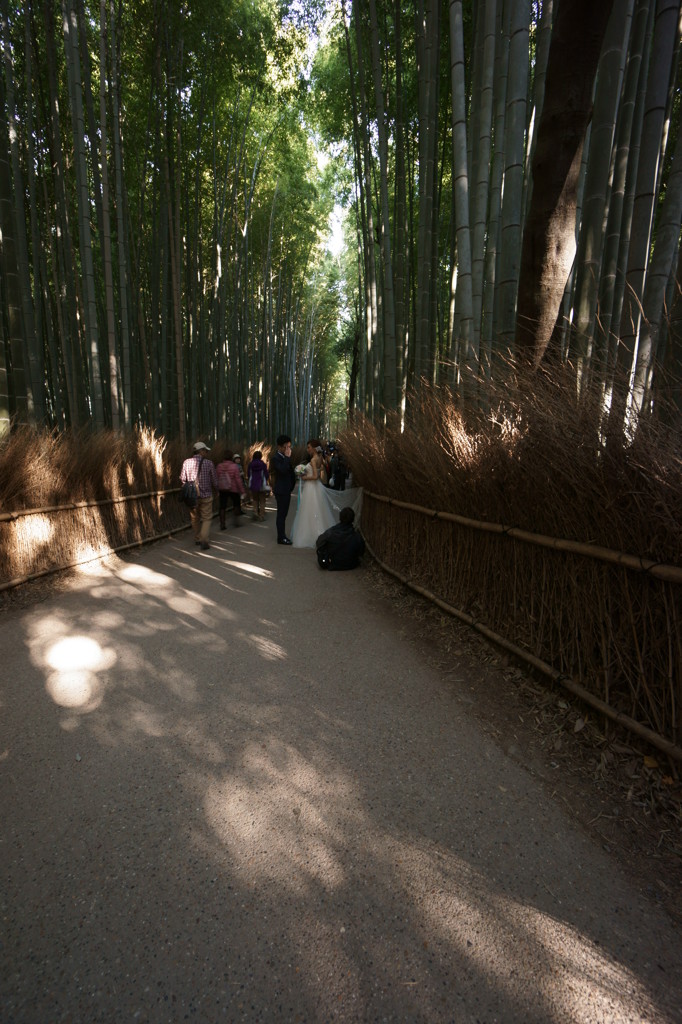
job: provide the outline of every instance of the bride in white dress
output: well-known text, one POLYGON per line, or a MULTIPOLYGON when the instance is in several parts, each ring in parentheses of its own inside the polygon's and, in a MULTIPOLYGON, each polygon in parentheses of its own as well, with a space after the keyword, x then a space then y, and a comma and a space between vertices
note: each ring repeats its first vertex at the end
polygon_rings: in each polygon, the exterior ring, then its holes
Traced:
POLYGON ((299 502, 291 534, 293 546, 301 548, 314 548, 318 536, 335 524, 336 520, 329 503, 325 498, 324 487, 321 478, 323 463, 319 441, 312 440, 307 443, 307 450, 311 458, 304 476, 299 479, 299 502))

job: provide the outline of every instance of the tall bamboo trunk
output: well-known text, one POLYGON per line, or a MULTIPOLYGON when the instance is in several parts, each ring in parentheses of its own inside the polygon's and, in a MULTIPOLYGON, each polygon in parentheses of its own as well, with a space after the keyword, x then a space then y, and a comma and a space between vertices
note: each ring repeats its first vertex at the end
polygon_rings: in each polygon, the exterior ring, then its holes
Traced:
POLYGON ((364 179, 367 220, 367 228, 365 236, 366 288, 366 351, 365 374, 365 411, 370 418, 374 412, 376 399, 375 372, 377 368, 378 310, 376 262, 372 178, 372 160, 369 142, 369 131, 364 66, 364 60, 357 4, 357 0, 353 0, 353 12, 356 23, 356 38, 360 112, 360 128, 361 150, 364 179))
MULTIPOLYGON (((65 426, 65 412, 60 383, 59 362, 47 289, 48 285, 47 263, 41 238, 38 212, 41 195, 39 182, 45 178, 44 171, 37 155, 33 89, 34 66, 32 41, 33 19, 30 2, 24 22, 24 50, 26 90, 26 138, 32 262, 33 302, 35 314, 35 331, 40 380, 44 382, 45 391, 44 414, 46 422, 61 427, 65 426)), ((45 203, 45 215, 49 210, 49 204, 45 203)))
POLYGON ((523 193, 525 166, 525 136, 527 117, 529 74, 528 66, 530 7, 528 0, 518 0, 510 6, 511 12, 504 148, 505 159, 503 200, 501 210, 499 275, 497 285, 498 296, 496 303, 495 326, 503 347, 511 350, 514 338, 519 270, 521 263, 521 245, 523 226, 523 193))
POLYGON ((486 239, 488 232, 488 202, 492 157, 492 126, 496 57, 496 36, 497 0, 484 0, 481 22, 483 34, 481 68, 481 89, 478 97, 471 97, 479 109, 478 126, 475 143, 475 158, 472 163, 475 170, 471 209, 472 251, 472 308, 474 337, 476 341, 477 357, 480 363, 480 340, 481 336, 486 239))
POLYGON ((0 81, 0 264, 4 283, 7 329, 6 343, 0 361, 0 432, 8 433, 10 416, 16 416, 18 423, 25 424, 29 419, 29 407, 24 366, 24 353, 21 308, 21 295, 15 239, 15 226, 11 198, 13 192, 10 165, 8 127, 4 112, 4 89, 0 81), (8 354, 11 367, 11 374, 7 372, 8 354))
POLYGON ((415 379, 432 379, 435 361, 435 325, 432 321, 432 288, 436 287, 432 274, 433 228, 433 216, 436 182, 436 158, 438 141, 437 122, 438 109, 437 102, 438 54, 440 0, 418 0, 415 21, 417 48, 419 122, 419 198, 417 260, 417 313, 415 347, 415 379))
POLYGON ((25 195, 24 180, 17 129, 18 121, 15 96, 14 74, 12 65, 9 17, 7 0, 2 0, 2 29, 4 65, 6 92, 6 105, 9 115, 9 141, 13 186, 12 192, 13 234, 16 249, 17 277, 21 306, 21 332, 28 418, 31 422, 43 422, 45 414, 42 352, 36 333, 33 299, 30 276, 26 227, 25 195))
MULTIPOLYGON (((170 404, 169 408, 176 407, 178 435, 182 445, 186 444, 186 424, 185 391, 182 326, 182 307, 179 266, 181 240, 178 237, 175 209, 180 201, 180 195, 173 189, 170 167, 171 140, 173 137, 172 126, 169 122, 167 108, 163 152, 163 168, 168 245, 168 259, 170 274, 173 317, 173 330, 175 382, 176 402, 170 404)), ((156 50, 159 56, 158 76, 161 83, 160 64, 160 51, 156 50)), ((176 162, 181 158, 179 152, 174 152, 176 162)), ((181 117, 178 109, 177 118, 181 117)))
POLYGON ((100 0, 100 31, 99 35, 100 75, 99 99, 100 103, 100 142, 101 190, 102 249, 109 362, 109 383, 111 399, 111 424, 114 430, 119 430, 121 423, 121 414, 119 392, 119 355, 118 337, 115 324, 114 291, 111 242, 110 196, 108 166, 106 84, 107 52, 106 40, 107 34, 107 23, 106 0, 100 0))
POLYGON ((624 278, 632 208, 633 174, 627 171, 631 163, 635 166, 641 131, 642 111, 638 100, 640 93, 639 81, 647 79, 649 44, 654 8, 648 0, 636 0, 626 69, 617 127, 610 199, 604 241, 604 251, 598 297, 598 322, 594 345, 598 354, 592 357, 592 368, 605 377, 611 370, 612 355, 618 342, 612 334, 612 324, 618 322, 622 291, 621 282, 624 278))
POLYGON ((121 406, 124 425, 130 426, 132 422, 132 383, 130 345, 130 322, 129 275, 130 261, 125 212, 126 208, 126 199, 124 191, 119 86, 118 34, 116 26, 114 0, 110 0, 110 20, 109 47, 111 80, 109 85, 112 107, 112 134, 115 178, 116 228, 118 267, 120 344, 121 360, 120 370, 122 383, 121 406))
POLYGON ((388 145, 381 73, 381 65, 378 26, 376 10, 376 0, 369 0, 371 35, 372 64, 379 145, 381 213, 380 224, 380 237, 383 262, 383 338, 384 342, 383 363, 383 404, 385 412, 395 408, 397 399, 395 306, 388 190, 388 145))
MULTIPOLYGON (((451 0, 449 5, 452 108, 452 170, 456 223, 457 256, 456 304, 459 339, 463 352, 463 359, 468 372, 463 383, 469 394, 473 394, 473 378, 478 369, 478 344, 473 323, 472 272, 471 239, 469 213, 469 179, 467 155, 466 106, 466 94, 462 5, 461 0, 451 0)), ((454 351, 451 349, 451 358, 454 365, 454 351)))
POLYGON ((83 304, 90 384, 90 396, 92 423, 95 429, 102 429, 105 424, 104 403, 99 350, 99 335, 90 220, 90 201, 86 155, 82 89, 79 52, 77 16, 73 0, 62 0, 63 33, 71 106, 79 229, 80 253, 82 268, 83 304))
POLYGON ((493 344, 495 339, 495 351, 499 346, 496 333, 497 323, 495 319, 498 277, 501 222, 501 202, 503 189, 505 156, 504 147, 509 55, 509 9, 501 5, 498 9, 498 33, 499 42, 496 53, 494 100, 494 143, 491 169, 490 194, 485 261, 480 355, 483 374, 489 378, 492 372, 493 344))
POLYGON ((632 390, 632 403, 634 415, 638 417, 643 411, 651 390, 652 376, 658 351, 662 322, 666 312, 665 301, 666 290, 672 273, 675 268, 675 258, 679 244, 682 221, 682 117, 678 121, 677 137, 674 141, 675 152, 657 225, 654 249, 648 269, 642 304, 642 318, 632 390))
POLYGON ((576 279, 574 292, 575 324, 573 350, 580 378, 586 377, 591 362, 597 306, 598 291, 604 252, 604 237, 609 196, 609 179, 612 173, 614 141, 634 5, 634 0, 616 0, 608 26, 597 74, 588 159, 576 258, 576 279))
MULTIPOLYGON (((394 17, 396 44, 395 99, 396 119, 395 158, 395 305, 396 339, 396 376, 400 409, 404 409, 406 378, 406 336, 407 314, 406 289, 407 237, 405 130, 405 120, 403 94, 402 55, 401 0, 395 0, 394 17)), ((352 362, 356 361, 355 349, 352 362)))
POLYGON ((646 97, 633 210, 632 228, 627 264, 625 293, 620 323, 617 365, 626 373, 633 371, 641 320, 641 305, 643 297, 656 207, 662 152, 661 148, 675 45, 679 35, 680 0, 657 0, 652 51, 646 97))

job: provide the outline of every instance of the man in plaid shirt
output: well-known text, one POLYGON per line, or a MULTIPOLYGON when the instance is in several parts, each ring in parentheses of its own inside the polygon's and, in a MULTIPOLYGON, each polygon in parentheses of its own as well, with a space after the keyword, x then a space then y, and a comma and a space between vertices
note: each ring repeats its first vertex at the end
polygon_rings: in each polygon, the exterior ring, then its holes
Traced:
POLYGON ((213 512, 213 492, 218 490, 217 475, 213 461, 207 457, 208 447, 204 442, 198 441, 193 446, 194 454, 183 462, 180 478, 182 483, 194 481, 196 485, 198 494, 198 502, 196 507, 190 510, 190 517, 195 539, 195 543, 205 550, 210 546, 208 540, 213 512))

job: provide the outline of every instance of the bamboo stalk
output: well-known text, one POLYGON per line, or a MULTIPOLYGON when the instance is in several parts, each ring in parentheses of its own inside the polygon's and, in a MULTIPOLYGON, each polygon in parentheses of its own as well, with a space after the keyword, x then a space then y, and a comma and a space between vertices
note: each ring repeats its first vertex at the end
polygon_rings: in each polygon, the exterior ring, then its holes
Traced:
POLYGON ((162 491, 128 495, 115 498, 105 499, 92 502, 75 502, 66 504, 33 509, 19 510, 15 512, 0 513, 0 522, 10 522, 22 517, 37 514, 42 514, 50 512, 66 511, 81 508, 88 508, 125 502, 150 497, 158 497, 179 492, 180 488, 173 488, 162 491))
POLYGON ((501 524, 475 520, 449 512, 432 510, 410 503, 364 491, 364 498, 369 497, 392 506, 416 512, 434 519, 452 522, 481 531, 505 536, 542 547, 579 554, 596 560, 618 565, 654 576, 671 583, 682 583, 682 568, 658 563, 646 558, 612 550, 601 546, 554 538, 501 524))
POLYGON ((594 696, 576 680, 563 674, 547 663, 511 642, 477 621, 471 616, 444 601, 425 588, 411 581, 377 557, 370 545, 366 542, 367 551, 382 569, 393 576, 410 589, 425 597, 449 614, 475 629, 492 642, 528 663, 587 704, 600 712, 613 721, 637 735, 672 759, 682 763, 682 749, 652 730, 613 708, 599 698, 594 696))

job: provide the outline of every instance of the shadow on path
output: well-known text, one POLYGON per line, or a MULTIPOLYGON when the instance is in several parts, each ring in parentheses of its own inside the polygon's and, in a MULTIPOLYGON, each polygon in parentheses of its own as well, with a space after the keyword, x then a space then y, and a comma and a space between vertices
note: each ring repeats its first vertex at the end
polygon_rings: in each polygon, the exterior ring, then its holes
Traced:
POLYGON ((363 584, 363 572, 324 574, 317 569, 314 553, 276 546, 271 523, 215 534, 210 551, 195 549, 188 534, 81 578, 65 593, 0 622, 2 665, 0 742, 2 923, 0 955, 0 1018, 6 1022, 79 1021, 524 1021, 675 1021, 682 1005, 680 938, 664 916, 632 889, 605 854, 572 826, 535 780, 484 736, 446 683, 399 637, 390 609, 363 584))

